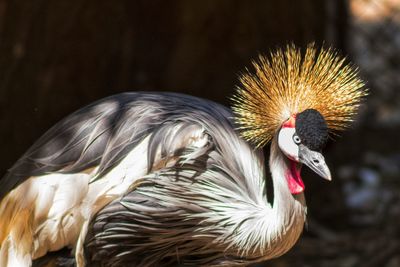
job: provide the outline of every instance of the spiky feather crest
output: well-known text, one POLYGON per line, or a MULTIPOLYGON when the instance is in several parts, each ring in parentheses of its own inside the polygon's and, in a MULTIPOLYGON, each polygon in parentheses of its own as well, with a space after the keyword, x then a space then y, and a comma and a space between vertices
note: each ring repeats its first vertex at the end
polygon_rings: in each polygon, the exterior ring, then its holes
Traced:
POLYGON ((307 109, 315 109, 323 115, 331 132, 345 129, 351 123, 363 97, 367 95, 367 91, 362 80, 358 76, 358 70, 354 67, 345 63, 345 58, 338 56, 337 52, 330 48, 318 50, 314 44, 309 44, 304 54, 295 45, 288 45, 285 50, 280 49, 270 54, 270 57, 260 56, 258 60, 253 62, 255 74, 247 70, 240 78, 241 85, 237 87, 237 91, 233 98, 233 110, 243 138, 252 142, 259 147, 270 141, 275 133, 290 116, 301 112, 307 109))

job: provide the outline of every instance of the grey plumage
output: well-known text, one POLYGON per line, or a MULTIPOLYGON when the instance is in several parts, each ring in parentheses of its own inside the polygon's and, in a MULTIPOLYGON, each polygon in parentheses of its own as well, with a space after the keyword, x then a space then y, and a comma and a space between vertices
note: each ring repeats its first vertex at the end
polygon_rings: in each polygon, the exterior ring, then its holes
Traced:
POLYGON ((4 195, 30 177, 53 173, 77 173, 93 167, 94 171, 91 183, 119 168, 119 164, 141 143, 147 146, 144 154, 133 155, 132 160, 147 157, 147 170, 145 175, 137 180, 128 188, 124 189, 126 194, 105 205, 97 214, 92 214, 87 233, 83 241, 84 256, 87 266, 157 266, 161 265, 220 266, 246 265, 282 255, 293 246, 302 231, 305 215, 304 194, 292 195, 284 178, 284 171, 290 169, 288 160, 279 149, 275 138, 271 146, 271 167, 274 185, 274 207, 269 206, 266 195, 264 159, 261 150, 255 148, 239 137, 232 119, 232 113, 226 108, 214 102, 190 96, 171 93, 125 93, 101 100, 72 114, 49 130, 14 166, 0 182, 0 197, 4 195))

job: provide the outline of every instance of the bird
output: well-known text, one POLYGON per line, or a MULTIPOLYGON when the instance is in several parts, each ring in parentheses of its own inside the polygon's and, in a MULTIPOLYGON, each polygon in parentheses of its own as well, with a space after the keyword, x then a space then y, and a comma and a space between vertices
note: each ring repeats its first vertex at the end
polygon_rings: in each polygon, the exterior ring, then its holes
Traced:
POLYGON ((331 180, 331 173, 321 152, 329 137, 350 126, 367 91, 357 69, 331 48, 318 48, 311 43, 304 51, 292 44, 253 60, 253 70, 247 70, 240 75, 239 84, 232 98, 232 109, 206 99, 170 92, 128 92, 108 97, 86 106, 63 119, 42 136, 8 171, 0 181, 0 266, 32 266, 33 261, 43 258, 50 252, 70 248, 75 266, 242 266, 282 256, 294 245, 303 231, 307 210, 304 194, 305 186, 301 176, 301 169, 304 164, 324 179, 331 180), (269 172, 272 178, 273 198, 267 195, 266 169, 263 148, 270 142, 269 172))

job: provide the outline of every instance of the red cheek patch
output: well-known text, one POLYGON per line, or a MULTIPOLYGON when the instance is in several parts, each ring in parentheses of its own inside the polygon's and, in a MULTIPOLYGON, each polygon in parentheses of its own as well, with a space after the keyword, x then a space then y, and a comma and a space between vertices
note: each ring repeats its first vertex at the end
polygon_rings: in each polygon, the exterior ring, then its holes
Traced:
POLYGON ((291 160, 290 161, 290 168, 286 173, 286 177, 289 188, 292 194, 297 194, 301 193, 305 190, 305 186, 303 180, 302 180, 300 175, 301 169, 301 165, 291 160))

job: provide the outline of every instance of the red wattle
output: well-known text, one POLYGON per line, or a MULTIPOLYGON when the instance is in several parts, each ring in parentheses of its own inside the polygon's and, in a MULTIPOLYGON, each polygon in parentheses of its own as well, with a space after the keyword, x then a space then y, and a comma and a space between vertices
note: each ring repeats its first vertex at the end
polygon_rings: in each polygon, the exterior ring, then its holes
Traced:
POLYGON ((301 169, 301 165, 294 161, 290 160, 290 168, 286 173, 286 177, 288 184, 290 190, 292 194, 297 194, 301 193, 305 190, 305 186, 303 180, 302 180, 300 175, 301 169))

